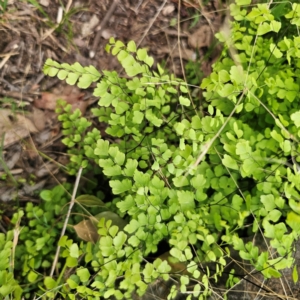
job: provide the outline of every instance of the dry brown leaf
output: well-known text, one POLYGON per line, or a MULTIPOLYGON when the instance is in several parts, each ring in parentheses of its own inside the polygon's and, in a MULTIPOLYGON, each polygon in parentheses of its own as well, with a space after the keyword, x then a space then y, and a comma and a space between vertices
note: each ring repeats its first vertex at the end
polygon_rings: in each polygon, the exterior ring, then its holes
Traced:
POLYGON ((50 164, 46 165, 37 169, 34 174, 36 177, 41 178, 49 175, 50 173, 53 176, 55 169, 57 169, 57 165, 48 165, 50 164))
POLYGON ((82 221, 76 225, 73 226, 79 238, 80 238, 85 241, 95 243, 98 241, 99 237, 99 235, 97 231, 97 226, 94 225, 92 221, 88 220, 84 220, 82 221))
POLYGON ((90 219, 81 221, 81 222, 74 226, 74 228, 79 238, 83 239, 85 241, 93 242, 93 243, 97 242, 100 236, 99 235, 97 231, 97 225, 100 219, 105 218, 105 221, 111 220, 112 221, 112 225, 114 225, 118 226, 121 231, 124 227, 125 227, 127 223, 121 218, 116 214, 110 211, 107 211, 100 213, 95 216, 90 217, 90 219))
MULTIPOLYGON (((4 109, 0 111, 0 133, 1 139, 5 133, 3 146, 5 148, 27 137, 30 133, 34 133, 39 132, 35 126, 29 118, 21 114, 13 114, 10 110, 4 109)), ((30 116, 30 114, 27 115, 30 116)))
POLYGON ((41 110, 32 106, 33 110, 32 116, 32 120, 37 129, 41 132, 42 131, 45 129, 46 120, 45 115, 45 113, 41 110))
POLYGON ((55 110, 56 106, 57 100, 61 99, 61 96, 56 94, 47 92, 43 92, 40 100, 35 100, 34 103, 35 107, 43 109, 55 110))
POLYGON ((84 115, 89 104, 88 101, 79 101, 72 104, 72 111, 76 110, 77 108, 81 111, 82 115, 84 115))
POLYGON ((196 30, 193 34, 189 35, 188 42, 191 47, 195 49, 198 49, 204 47, 208 47, 211 45, 213 38, 213 33, 211 29, 208 25, 202 25, 201 27, 196 30))
POLYGON ((74 110, 78 107, 84 116, 86 109, 88 105, 88 101, 83 101, 83 98, 84 94, 79 92, 75 93, 69 93, 69 89, 66 89, 64 94, 60 94, 47 92, 43 92, 41 95, 41 99, 37 100, 34 101, 34 103, 35 107, 43 109, 54 110, 56 109, 56 105, 58 100, 61 99, 72 105, 72 110, 74 110))
MULTIPOLYGON (((79 47, 82 48, 87 46, 87 44, 86 40, 85 40, 81 37, 77 37, 79 38, 74 38, 73 41, 74 44, 79 47)), ((77 53, 74 55, 78 55, 77 53)), ((77 59, 76 60, 77 62, 77 59)))
POLYGON ((49 6, 49 0, 40 0, 39 2, 42 6, 47 7, 49 6))
POLYGON ((114 31, 110 29, 105 29, 101 32, 101 36, 105 39, 107 40, 111 38, 109 37, 116 37, 116 35, 114 31))
POLYGON ((8 169, 12 170, 15 166, 16 164, 19 160, 21 156, 22 150, 21 146, 17 144, 11 147, 10 147, 9 151, 3 151, 3 156, 4 160, 0 165, 0 171, 5 170, 4 167, 5 165, 8 169))
POLYGON ((166 5, 162 10, 162 13, 165 17, 166 16, 170 14, 175 10, 175 6, 172 4, 168 4, 170 5, 166 5))
POLYGON ((97 16, 94 14, 89 21, 89 22, 84 23, 82 26, 81 33, 83 36, 84 37, 89 35, 93 33, 94 32, 94 28, 99 24, 99 20, 97 16))

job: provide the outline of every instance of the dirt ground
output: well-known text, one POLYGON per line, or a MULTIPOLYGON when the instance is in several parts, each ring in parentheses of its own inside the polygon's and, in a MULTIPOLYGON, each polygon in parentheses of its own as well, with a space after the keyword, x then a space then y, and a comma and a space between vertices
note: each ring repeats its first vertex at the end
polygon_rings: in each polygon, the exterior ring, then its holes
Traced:
MULTIPOLYGON (((67 179, 62 167, 68 162, 61 139, 60 125, 57 121, 54 111, 57 99, 62 98, 80 109, 88 118, 90 109, 97 100, 92 95, 90 90, 79 91, 76 87, 71 87, 56 79, 45 76, 42 71, 45 60, 51 58, 59 62, 73 63, 78 62, 84 66, 92 65, 101 70, 114 70, 121 71, 120 66, 116 60, 103 49, 111 36, 126 42, 134 40, 139 47, 146 47, 156 63, 160 63, 178 76, 185 77, 184 65, 188 62, 198 62, 195 66, 205 75, 210 74, 212 62, 218 57, 219 49, 214 44, 214 35, 220 28, 226 12, 226 5, 218 0, 205 1, 151 0, 123 0, 57 1, 43 0, 37 1, 29 0, 25 1, 9 0, 7 7, 0 7, 0 130, 1 137, 0 176, 0 201, 4 204, 11 200, 25 201, 36 201, 36 191, 52 186, 67 179)), ((1 226, 5 225, 2 219, 1 226)))

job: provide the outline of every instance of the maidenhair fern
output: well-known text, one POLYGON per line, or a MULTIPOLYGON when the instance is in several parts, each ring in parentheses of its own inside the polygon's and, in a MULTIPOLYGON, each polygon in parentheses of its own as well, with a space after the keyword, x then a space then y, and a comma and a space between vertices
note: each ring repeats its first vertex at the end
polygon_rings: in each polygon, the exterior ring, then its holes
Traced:
MULTIPOLYGON (((161 241, 167 242, 172 260, 186 264, 186 271, 177 283, 184 294, 190 285, 193 296, 201 298, 209 294, 209 282, 213 277, 216 282, 226 266, 224 248, 230 246, 239 251, 240 257, 248 261, 267 278, 280 276, 280 269, 292 266, 292 246, 300 232, 300 173, 290 160, 299 161, 300 112, 299 107, 299 37, 296 30, 299 22, 299 7, 295 3, 282 14, 277 8, 280 4, 259 4, 249 9, 245 7, 251 1, 237 1, 229 7, 233 17, 231 39, 225 39, 221 32, 217 36, 226 46, 211 75, 202 81, 201 87, 204 91, 206 116, 200 116, 199 100, 189 98, 188 84, 169 75, 158 65, 158 72, 152 70, 153 60, 144 49, 137 49, 133 40, 126 45, 111 38, 105 50, 117 57, 127 76, 121 78, 116 71, 104 71, 100 73, 93 67, 83 67, 77 63, 71 65, 58 63, 48 58, 44 67, 45 74, 63 79, 82 88, 87 88, 95 83, 94 96, 99 97, 98 107, 92 110, 93 114, 108 125, 106 133, 110 138, 103 136, 84 118, 78 119, 78 112, 71 113, 68 107, 60 116, 66 137, 64 141, 69 147, 80 146, 72 149, 72 168, 86 167, 88 159, 94 160, 109 180, 109 185, 114 196, 110 208, 129 221, 122 231, 110 221, 102 219, 98 225, 101 238, 94 248, 86 263, 91 265, 96 275, 92 276, 89 269, 81 267, 68 280, 70 293, 76 293, 83 297, 89 295, 132 299, 132 293, 144 294, 148 285, 160 277, 167 281, 173 272, 169 262, 157 258, 151 262, 147 257, 156 255, 161 241), (268 256, 267 252, 260 253, 257 247, 250 243, 245 244, 239 235, 246 223, 254 234, 260 229, 277 252, 277 259, 268 256), (203 262, 213 262, 217 271, 211 276, 199 267, 203 262), (71 120, 78 122, 78 126, 72 126, 71 120)), ((171 290, 170 299, 176 294, 175 285, 171 290)), ((61 247, 69 247, 66 240, 61 247)))

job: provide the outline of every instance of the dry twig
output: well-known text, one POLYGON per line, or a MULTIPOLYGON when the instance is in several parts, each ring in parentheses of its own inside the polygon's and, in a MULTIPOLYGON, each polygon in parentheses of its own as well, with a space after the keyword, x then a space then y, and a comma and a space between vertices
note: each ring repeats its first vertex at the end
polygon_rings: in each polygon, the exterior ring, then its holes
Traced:
POLYGON ((115 8, 119 2, 119 0, 114 0, 106 14, 102 21, 100 25, 100 29, 97 32, 93 43, 92 48, 89 53, 90 58, 92 58, 95 56, 96 50, 100 40, 102 32, 106 23, 112 14, 115 8))
MULTIPOLYGON (((63 237, 65 233, 70 215, 71 213, 71 211, 74 205, 78 187, 80 178, 81 178, 82 168, 83 167, 81 167, 78 172, 77 175, 73 191, 71 200, 68 211, 66 217, 61 233, 61 237, 63 237)), ((54 260, 53 259, 52 269, 51 267, 50 277, 52 277, 53 276, 56 264, 57 264, 60 251, 60 246, 58 245, 54 260)))

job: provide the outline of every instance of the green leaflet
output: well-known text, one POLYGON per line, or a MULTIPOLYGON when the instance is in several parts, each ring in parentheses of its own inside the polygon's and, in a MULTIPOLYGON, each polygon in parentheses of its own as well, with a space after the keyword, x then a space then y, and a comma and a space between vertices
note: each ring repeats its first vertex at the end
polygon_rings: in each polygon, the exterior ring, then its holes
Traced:
MULTIPOLYGON (((115 71, 98 71, 94 68, 81 66, 77 63, 70 65, 47 60, 44 67, 44 73, 85 89, 95 82, 94 96, 99 98, 98 105, 92 112, 95 118, 89 121, 66 105, 59 108, 65 143, 69 148, 70 160, 69 173, 75 174, 79 167, 84 167, 87 175, 93 162, 98 175, 112 194, 99 205, 106 212, 115 214, 121 220, 129 221, 121 229, 110 220, 95 222, 95 232, 89 232, 100 236, 98 246, 85 247, 85 243, 78 245, 68 238, 59 240, 67 266, 77 268, 68 281, 70 289, 83 296, 130 298, 133 290, 143 294, 151 283, 160 278, 168 279, 173 270, 168 262, 154 256, 163 240, 172 248, 169 253, 173 261, 186 263, 188 274, 182 275, 178 281, 180 292, 193 291, 195 296, 209 294, 209 269, 206 276, 197 266, 197 261, 214 263, 216 282, 227 262, 220 245, 236 249, 241 257, 263 274, 266 278, 279 277, 282 269, 291 266, 292 247, 299 233, 299 174, 297 167, 299 149, 299 39, 295 25, 299 22, 299 7, 284 6, 280 3, 250 5, 249 0, 237 0, 229 6, 232 21, 229 38, 223 33, 216 34, 217 38, 226 45, 220 57, 215 63, 211 74, 201 82, 203 98, 196 97, 192 87, 171 75, 158 64, 156 70, 152 70, 153 60, 144 49, 137 49, 135 42, 124 43, 111 38, 105 49, 117 58, 126 76, 122 77, 115 71), (250 232, 262 232, 276 253, 276 258, 271 257, 254 243, 248 243, 237 235, 247 225, 250 232), (98 271, 97 276, 91 276, 89 269, 75 259, 85 252, 86 262, 98 271), (99 130, 93 131, 96 120, 102 122, 99 130), (119 289, 115 287, 116 278, 122 278, 119 289), (188 290, 187 286, 196 281, 201 283, 188 290), (97 289, 90 291, 87 282, 97 289), (154 261, 146 261, 148 256, 154 257, 154 261)), ((41 251, 53 238, 48 234, 27 243, 28 248, 41 251)), ((30 226, 36 226, 44 211, 29 209, 30 226)), ((56 194, 45 190, 41 196, 49 204, 56 194)), ((96 197, 83 200, 81 204, 96 206, 100 198, 96 197)), ((28 277, 31 282, 39 279, 36 272, 28 271, 28 277)), ((50 280, 43 284, 47 287, 54 287, 57 283, 50 280)), ((236 281, 231 273, 228 282, 234 285, 236 281)), ((175 286, 171 289, 169 297, 177 293, 175 286)), ((294 270, 292 278, 297 279, 298 275, 294 270)))

